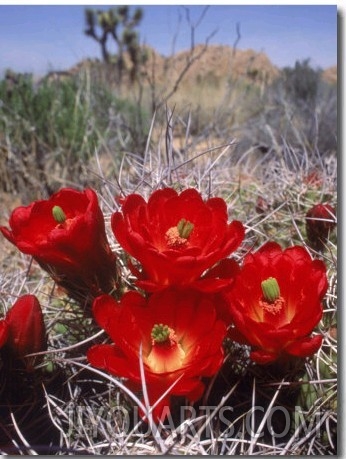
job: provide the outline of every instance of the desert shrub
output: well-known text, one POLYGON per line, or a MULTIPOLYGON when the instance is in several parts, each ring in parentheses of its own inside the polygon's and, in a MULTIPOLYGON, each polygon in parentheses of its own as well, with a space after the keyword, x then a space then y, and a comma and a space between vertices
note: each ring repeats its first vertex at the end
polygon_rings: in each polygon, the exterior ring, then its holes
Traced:
POLYGON ((288 67, 283 68, 283 80, 286 93, 298 103, 302 103, 313 104, 317 97, 318 89, 321 78, 321 70, 312 68, 309 63, 309 59, 301 61, 296 61, 294 68, 288 67))
POLYGON ((248 118, 244 120, 241 131, 238 135, 239 141, 234 157, 239 161, 244 155, 244 151, 249 152, 249 156, 254 156, 256 162, 263 159, 263 153, 268 153, 272 156, 277 156, 278 160, 284 160, 287 166, 294 169, 320 164, 329 155, 336 155, 337 145, 337 87, 324 81, 320 76, 320 72, 310 68, 306 62, 284 71, 267 87, 262 96, 252 95, 253 107, 257 107, 257 113, 252 108, 252 117, 250 110, 248 118))
MULTIPOLYGON (((55 81, 47 79, 38 84, 34 83, 31 75, 16 75, 10 87, 8 78, 0 82, 0 130, 4 133, 1 139, 2 147, 7 153, 7 159, 1 166, 1 172, 6 180, 1 180, 6 191, 27 191, 28 186, 48 194, 56 187, 52 174, 58 177, 61 185, 61 180, 68 182, 83 183, 83 172, 90 159, 94 157, 95 150, 100 151, 109 144, 115 149, 119 151, 125 137, 127 148, 134 149, 144 139, 143 126, 138 127, 139 109, 129 101, 120 99, 105 87, 91 85, 87 73, 55 81), (18 179, 18 174, 23 176, 23 180, 18 179)), ((140 113, 142 122, 145 117, 140 113)))

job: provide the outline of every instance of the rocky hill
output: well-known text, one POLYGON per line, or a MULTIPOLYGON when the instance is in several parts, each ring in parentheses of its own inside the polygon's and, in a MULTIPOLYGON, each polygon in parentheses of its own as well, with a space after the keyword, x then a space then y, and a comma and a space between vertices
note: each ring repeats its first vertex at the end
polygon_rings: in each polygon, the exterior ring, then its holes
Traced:
MULTIPOLYGON (((179 52, 169 57, 162 56, 152 48, 146 47, 147 59, 143 69, 150 78, 155 79, 155 84, 165 84, 168 80, 171 84, 186 69, 184 76, 184 80, 190 84, 200 83, 206 80, 212 83, 216 84, 226 78, 244 78, 253 82, 264 82, 269 83, 280 74, 280 70, 272 64, 266 54, 257 52, 253 50, 242 50, 234 49, 229 46, 205 45, 198 45, 192 50, 188 50, 179 52)), ((88 59, 79 63, 67 72, 51 72, 52 75, 60 74, 65 77, 66 73, 75 74, 86 68, 91 68, 95 69, 101 63, 97 60, 88 59)), ((130 70, 130 60, 125 58, 128 70, 130 70)))
MULTIPOLYGON (((207 84, 217 86, 228 80, 237 80, 241 79, 249 83, 263 85, 269 84, 280 75, 281 70, 273 64, 265 53, 255 51, 251 49, 243 50, 223 45, 197 45, 193 49, 182 51, 168 57, 158 54, 154 48, 146 47, 147 60, 142 69, 142 75, 146 75, 142 82, 152 81, 157 86, 171 85, 183 74, 183 86, 188 89, 198 84, 207 84)), ((98 79, 102 79, 109 84, 116 83, 115 72, 112 72, 112 66, 105 68, 104 64, 98 59, 88 59, 80 62, 69 70, 57 72, 50 72, 44 79, 60 79, 77 74, 84 70, 90 70, 98 79)), ((328 83, 337 84, 337 66, 323 70, 323 77, 328 83)), ((131 69, 130 59, 125 56, 125 73, 124 78, 126 82, 131 69)))
POLYGON ((337 66, 333 66, 324 70, 322 76, 325 81, 331 84, 337 84, 337 66))
POLYGON ((193 83, 198 83, 205 79, 208 79, 214 82, 230 77, 235 78, 243 77, 252 80, 261 80, 265 79, 269 82, 279 75, 279 69, 275 67, 264 53, 259 53, 252 50, 237 50, 227 46, 217 45, 205 47, 204 45, 198 45, 193 50, 183 51, 176 54, 171 57, 166 58, 157 55, 154 50, 150 50, 151 55, 148 64, 149 69, 152 62, 155 61, 155 67, 158 79, 162 80, 179 76, 188 63, 192 63, 188 71, 188 79, 193 83))

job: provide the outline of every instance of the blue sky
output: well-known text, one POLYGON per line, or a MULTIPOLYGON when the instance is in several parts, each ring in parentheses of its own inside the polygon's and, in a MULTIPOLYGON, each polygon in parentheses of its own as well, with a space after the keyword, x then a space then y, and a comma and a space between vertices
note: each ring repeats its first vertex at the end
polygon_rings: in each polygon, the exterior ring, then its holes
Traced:
MULTIPOLYGON (((240 24, 241 39, 236 46, 240 49, 252 49, 265 52, 275 66, 294 66, 295 61, 309 58, 312 66, 324 68, 337 64, 337 5, 213 5, 208 8, 203 19, 195 29, 195 43, 204 43, 207 37, 216 31, 209 44, 233 45, 236 39, 236 23, 240 24)), ((51 70, 61 70, 69 68, 86 57, 101 57, 99 45, 91 38, 84 35, 84 9, 93 5, 4 5, 0 4, 0 74, 7 68, 20 72, 31 72, 40 76, 51 70)), ((141 41, 153 47, 162 54, 169 55, 173 49, 177 51, 190 48, 191 31, 186 18, 186 8, 188 8, 191 24, 196 25, 205 5, 141 5, 144 15, 139 29, 141 41)), ((103 8, 108 9, 110 5, 105 4, 103 8)))

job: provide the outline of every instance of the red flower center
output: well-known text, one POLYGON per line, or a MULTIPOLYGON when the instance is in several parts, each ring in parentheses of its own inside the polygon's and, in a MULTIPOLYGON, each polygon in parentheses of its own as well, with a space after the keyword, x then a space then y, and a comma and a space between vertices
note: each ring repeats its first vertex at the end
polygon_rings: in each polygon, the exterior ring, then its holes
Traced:
POLYGON ((174 330, 167 326, 168 325, 159 324, 155 324, 153 328, 151 333, 152 341, 152 345, 156 345, 156 344, 160 345, 169 346, 176 344, 177 341, 176 336, 174 330))
POLYGON ((261 285, 263 296, 259 301, 260 306, 264 311, 268 312, 273 315, 280 313, 282 309, 286 302, 282 296, 280 296, 280 288, 278 283, 276 279, 272 277, 270 277, 265 280, 261 282, 261 285))
POLYGON ((188 239, 192 231, 193 231, 194 225, 190 222, 182 218, 177 225, 173 227, 169 228, 165 234, 166 241, 168 246, 175 249, 178 248, 182 248, 186 247, 188 243, 188 239))
POLYGON ((152 344, 152 348, 147 358, 147 363, 153 372, 157 373, 161 373, 179 370, 182 366, 185 357, 185 353, 181 345, 178 341, 175 331, 166 325, 160 324, 155 324, 151 332, 152 344))

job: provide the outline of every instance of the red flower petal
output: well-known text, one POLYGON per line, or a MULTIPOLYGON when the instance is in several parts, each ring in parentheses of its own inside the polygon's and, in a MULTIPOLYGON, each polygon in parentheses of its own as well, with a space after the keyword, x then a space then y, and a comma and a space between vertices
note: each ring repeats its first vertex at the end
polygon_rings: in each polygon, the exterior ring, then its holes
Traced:
POLYGON ((87 352, 87 359, 92 365, 98 368, 107 370, 111 373, 124 378, 130 378, 138 383, 140 379, 139 362, 137 366, 129 366, 126 357, 120 349, 113 345, 103 344, 105 345, 96 345, 90 348, 87 352))
POLYGON ((274 361, 278 358, 278 354, 272 353, 262 350, 251 351, 250 356, 251 360, 257 363, 262 365, 270 363, 274 361))
POLYGON ((144 353, 146 352, 150 341, 150 333, 152 328, 154 319, 151 319, 151 315, 146 313, 146 303, 144 298, 137 292, 127 292, 118 304, 110 295, 104 295, 95 299, 93 305, 93 313, 95 318, 98 323, 109 335, 116 344, 121 347, 123 351, 129 358, 138 359, 139 345, 142 343, 144 353), (143 334, 147 333, 147 338, 143 340, 143 334), (124 323, 128 324, 124 331, 124 323))
POLYGON ((323 335, 317 335, 310 337, 302 338, 293 342, 286 347, 285 351, 289 354, 300 357, 307 357, 316 353, 321 346, 323 339, 323 335))
POLYGON ((235 260, 227 258, 222 260, 216 265, 207 272, 203 277, 204 279, 209 278, 213 279, 218 278, 226 279, 232 281, 235 277, 240 271, 239 264, 235 260))
POLYGON ((6 321, 2 319, 1 321, 0 319, 0 348, 3 346, 7 339, 8 335, 8 325, 6 321))
POLYGON ((96 320, 101 327, 109 334, 111 334, 113 329, 114 325, 118 323, 120 311, 120 307, 114 298, 108 295, 101 295, 94 300, 93 305, 93 314, 96 320))

